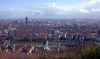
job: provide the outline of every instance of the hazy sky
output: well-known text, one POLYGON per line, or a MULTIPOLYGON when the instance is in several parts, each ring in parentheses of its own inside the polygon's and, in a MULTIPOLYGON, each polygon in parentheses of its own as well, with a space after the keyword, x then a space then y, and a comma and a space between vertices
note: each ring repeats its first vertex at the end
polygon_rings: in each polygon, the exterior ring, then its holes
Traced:
POLYGON ((85 19, 99 19, 100 17, 100 0, 0 0, 0 19, 8 19, 25 18, 27 16, 30 18, 68 18, 72 19, 76 18, 85 19))

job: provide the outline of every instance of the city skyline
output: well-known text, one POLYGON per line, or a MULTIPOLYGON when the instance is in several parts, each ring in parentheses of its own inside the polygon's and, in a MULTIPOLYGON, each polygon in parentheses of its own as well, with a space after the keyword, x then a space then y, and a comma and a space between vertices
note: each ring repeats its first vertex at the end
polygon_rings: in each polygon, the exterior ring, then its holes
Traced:
POLYGON ((66 19, 100 19, 99 14, 100 16, 100 6, 99 8, 100 4, 100 0, 8 0, 10 1, 6 0, 1 0, 0 3, 0 19, 17 19, 26 17, 26 16, 30 18, 54 18, 54 19, 58 18, 63 19, 61 18, 66 19))

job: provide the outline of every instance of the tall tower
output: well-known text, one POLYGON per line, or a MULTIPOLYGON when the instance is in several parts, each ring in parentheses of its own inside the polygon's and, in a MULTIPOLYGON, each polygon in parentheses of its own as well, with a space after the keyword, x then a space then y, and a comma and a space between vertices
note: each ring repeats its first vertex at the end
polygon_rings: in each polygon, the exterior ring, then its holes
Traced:
POLYGON ((25 22, 27 25, 28 21, 28 17, 25 18, 25 22))

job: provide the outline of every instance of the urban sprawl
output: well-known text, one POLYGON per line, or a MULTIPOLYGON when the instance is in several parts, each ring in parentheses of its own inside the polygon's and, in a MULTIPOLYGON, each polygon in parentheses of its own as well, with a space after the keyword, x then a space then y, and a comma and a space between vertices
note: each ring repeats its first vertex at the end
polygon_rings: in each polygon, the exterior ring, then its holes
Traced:
POLYGON ((82 20, 83 21, 79 20, 65 20, 67 19, 59 20, 48 19, 44 20, 32 20, 27 18, 29 17, 26 17, 26 18, 21 21, 22 20, 0 20, 0 51, 9 52, 17 52, 24 53, 28 55, 29 54, 40 54, 43 52, 41 51, 46 51, 50 52, 50 54, 62 53, 62 51, 66 51, 67 50, 69 51, 76 48, 80 48, 79 51, 83 48, 86 47, 97 44, 98 45, 99 45, 100 39, 100 21, 96 21, 82 20))

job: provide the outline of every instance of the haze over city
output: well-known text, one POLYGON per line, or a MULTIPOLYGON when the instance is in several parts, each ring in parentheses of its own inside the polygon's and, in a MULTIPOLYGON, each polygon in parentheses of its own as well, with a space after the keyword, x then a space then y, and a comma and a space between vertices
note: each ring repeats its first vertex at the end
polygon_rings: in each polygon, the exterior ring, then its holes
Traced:
POLYGON ((0 0, 0 19, 20 19, 26 17, 26 16, 30 18, 55 18, 53 19, 57 18, 70 19, 100 19, 99 14, 100 16, 100 0, 0 0))
POLYGON ((0 59, 100 59, 100 0, 0 0, 0 59))

